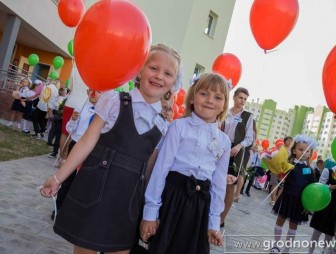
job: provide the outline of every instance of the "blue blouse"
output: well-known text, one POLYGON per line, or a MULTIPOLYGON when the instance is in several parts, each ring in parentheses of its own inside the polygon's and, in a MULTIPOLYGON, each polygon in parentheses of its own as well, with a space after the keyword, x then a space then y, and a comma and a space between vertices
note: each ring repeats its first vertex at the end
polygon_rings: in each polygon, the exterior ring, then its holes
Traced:
POLYGON ((220 226, 220 214, 224 209, 224 199, 226 192, 226 179, 231 147, 231 143, 227 135, 218 129, 218 122, 212 123, 207 123, 193 113, 190 117, 178 119, 172 122, 165 137, 156 162, 145 194, 145 199, 146 203, 144 209, 143 220, 154 221, 158 218, 159 209, 162 203, 161 197, 165 184, 165 179, 170 171, 175 171, 187 176, 193 175, 197 180, 210 180, 211 184, 210 191, 211 199, 209 219, 209 229, 219 230, 220 226), (211 151, 208 145, 215 144, 220 146, 221 154, 215 154, 219 150, 211 151))

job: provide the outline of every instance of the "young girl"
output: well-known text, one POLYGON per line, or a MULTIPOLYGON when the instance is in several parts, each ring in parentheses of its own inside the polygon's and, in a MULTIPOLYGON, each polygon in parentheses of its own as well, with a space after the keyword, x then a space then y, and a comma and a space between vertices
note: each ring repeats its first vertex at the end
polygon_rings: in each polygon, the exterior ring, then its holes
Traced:
POLYGON ((189 254, 200 253, 204 254, 209 253, 209 242, 221 246, 223 242, 220 230, 220 214, 224 208, 224 199, 226 187, 226 180, 231 144, 227 136, 218 129, 219 123, 225 118, 228 107, 228 96, 229 92, 226 81, 219 74, 203 74, 200 79, 192 84, 186 98, 186 113, 185 117, 172 122, 161 148, 145 194, 146 203, 144 208, 143 219, 140 229, 141 237, 145 241, 153 235, 149 245, 149 253, 172 254, 180 253, 189 254))
POLYGON ((26 91, 24 96, 22 96, 26 98, 22 99, 21 98, 21 102, 24 102, 25 104, 22 116, 22 122, 23 126, 22 127, 22 131, 27 134, 31 133, 30 132, 29 127, 29 121, 31 120, 31 116, 33 109, 33 100, 32 100, 35 96, 36 85, 35 83, 30 86, 28 91, 26 91))
POLYGON ((22 113, 24 112, 24 107, 22 103, 21 102, 21 98, 25 98, 24 94, 28 91, 29 91, 29 87, 31 84, 31 83, 30 79, 26 78, 22 78, 24 79, 21 79, 20 84, 16 91, 13 92, 14 101, 13 102, 11 107, 12 113, 10 121, 7 126, 11 126, 16 116, 18 117, 18 128, 21 128, 22 113))
POLYGON ((180 64, 180 57, 175 51, 163 45, 158 45, 151 48, 147 61, 138 75, 140 82, 139 88, 134 89, 129 94, 110 91, 102 95, 95 108, 96 115, 86 131, 73 148, 66 161, 56 173, 46 181, 41 190, 41 194, 48 197, 55 195, 63 181, 83 162, 81 167, 73 182, 55 222, 54 231, 75 245, 74 253, 90 253, 94 254, 98 251, 126 254, 135 242, 136 232, 142 207, 147 162, 155 157, 153 152, 161 137, 167 128, 167 124, 160 114, 161 108, 160 98, 166 93, 171 90, 177 77, 180 64))
MULTIPOLYGON (((271 253, 280 253, 280 250, 277 246, 277 242, 280 240, 282 232, 282 228, 286 219, 289 219, 289 228, 287 234, 286 241, 291 241, 295 238, 297 227, 303 221, 308 221, 308 214, 304 209, 301 202, 301 195, 305 187, 311 183, 315 182, 314 174, 312 170, 309 166, 309 158, 311 157, 313 149, 317 146, 316 141, 303 135, 298 135, 294 137, 294 143, 291 149, 291 153, 288 159, 290 163, 294 164, 294 168, 289 171, 285 180, 283 191, 277 200, 272 210, 278 215, 274 229, 275 243, 274 247, 271 249, 271 253)), ((287 244, 282 253, 289 253, 289 248, 287 244)))

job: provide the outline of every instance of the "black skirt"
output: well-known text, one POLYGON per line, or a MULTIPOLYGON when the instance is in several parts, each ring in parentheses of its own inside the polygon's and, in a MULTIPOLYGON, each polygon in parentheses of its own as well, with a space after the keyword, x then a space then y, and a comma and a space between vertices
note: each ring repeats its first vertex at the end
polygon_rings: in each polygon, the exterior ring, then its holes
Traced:
POLYGON ((303 205, 302 207, 301 197, 297 197, 283 192, 279 197, 276 202, 273 208, 273 210, 274 214, 278 215, 284 218, 289 220, 289 221, 297 224, 301 224, 301 222, 305 222, 308 221, 308 215, 304 210, 303 205))
POLYGON ((204 181, 196 180, 193 176, 189 177, 176 172, 170 172, 166 179, 166 184, 162 196, 162 204, 159 213, 160 224, 156 235, 150 239, 149 250, 149 254, 206 254, 210 252, 208 238, 207 234, 208 230, 208 224, 210 204, 210 195, 209 191, 210 185, 210 181, 204 181))
POLYGON ((328 206, 322 210, 320 211, 314 212, 314 214, 309 225, 313 228, 320 231, 320 232, 333 236, 334 234, 334 226, 336 222, 336 191, 333 191, 331 200, 328 206))
POLYGON ((21 103, 20 99, 14 99, 13 104, 12 102, 11 110, 19 112, 24 112, 24 108, 22 104, 21 103))

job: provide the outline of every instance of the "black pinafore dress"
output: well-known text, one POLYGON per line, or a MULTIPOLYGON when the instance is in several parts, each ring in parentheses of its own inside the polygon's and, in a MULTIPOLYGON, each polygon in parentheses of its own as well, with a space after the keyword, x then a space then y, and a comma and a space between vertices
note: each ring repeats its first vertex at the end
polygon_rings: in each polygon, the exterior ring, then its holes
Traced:
POLYGON ((109 131, 101 135, 94 149, 84 162, 75 179, 70 189, 54 225, 54 231, 71 243, 80 247, 103 252, 111 252, 131 249, 135 241, 137 229, 142 212, 147 161, 157 145, 161 137, 161 131, 155 126, 147 132, 140 135, 137 131, 134 122, 131 97, 126 93, 120 93, 121 106, 119 116, 113 128, 109 131))

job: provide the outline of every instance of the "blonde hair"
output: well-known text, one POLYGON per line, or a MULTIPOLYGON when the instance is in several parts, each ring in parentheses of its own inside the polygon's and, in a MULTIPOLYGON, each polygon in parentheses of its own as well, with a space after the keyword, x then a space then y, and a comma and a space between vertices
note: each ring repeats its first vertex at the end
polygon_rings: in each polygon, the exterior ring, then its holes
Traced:
MULTIPOLYGON (((174 73, 175 77, 175 82, 177 81, 179 76, 181 76, 180 73, 181 58, 179 54, 173 49, 163 44, 159 44, 155 45, 152 45, 149 52, 147 59, 144 65, 145 66, 150 62, 153 56, 154 55, 158 53, 165 53, 170 56, 175 60, 176 64, 176 73, 174 73)), ((138 76, 137 76, 134 81, 137 88, 140 84, 140 80, 138 76)), ((142 71, 141 69, 140 73, 142 71)), ((172 85, 175 86, 175 84, 172 85)))
POLYGON ((194 101, 195 94, 201 89, 206 90, 216 91, 220 90, 220 92, 224 94, 225 104, 224 102, 223 110, 217 115, 216 119, 220 122, 224 121, 226 117, 228 109, 229 103, 229 93, 228 84, 226 80, 220 75, 215 73, 207 73, 201 75, 199 80, 192 84, 188 91, 185 102, 186 106, 185 117, 190 116, 194 110, 194 105, 190 102, 194 101))

